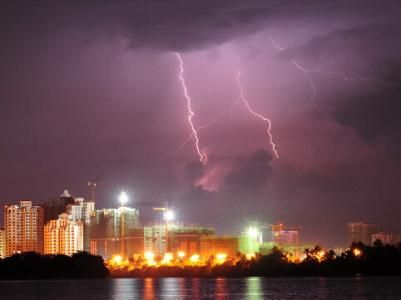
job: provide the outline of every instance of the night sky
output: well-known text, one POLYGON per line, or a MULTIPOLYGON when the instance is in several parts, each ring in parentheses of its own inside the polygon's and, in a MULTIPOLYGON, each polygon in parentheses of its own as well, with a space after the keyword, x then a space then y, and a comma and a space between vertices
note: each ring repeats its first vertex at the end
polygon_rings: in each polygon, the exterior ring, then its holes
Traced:
POLYGON ((145 209, 169 200, 180 219, 216 227, 218 233, 236 233, 253 220, 269 223, 281 220, 285 224, 302 226, 301 239, 332 246, 345 243, 346 222, 359 220, 381 224, 386 231, 401 232, 401 1, 348 0, 274 1, 241 0, 167 1, 88 0, 84 1, 16 1, 0 3, 0 135, 0 204, 13 203, 23 198, 41 203, 67 189, 75 196, 89 196, 87 181, 98 177, 98 207, 116 207, 118 192, 123 188, 131 195, 130 206, 145 209), (180 67, 175 51, 180 53, 184 63, 184 75, 194 111, 193 123, 198 132, 200 150, 208 159, 201 163, 191 138, 186 101, 179 77, 180 67), (280 158, 275 157, 266 131, 267 123, 252 115, 241 100, 236 78, 240 70, 244 95, 254 111, 272 120, 271 133, 280 158))

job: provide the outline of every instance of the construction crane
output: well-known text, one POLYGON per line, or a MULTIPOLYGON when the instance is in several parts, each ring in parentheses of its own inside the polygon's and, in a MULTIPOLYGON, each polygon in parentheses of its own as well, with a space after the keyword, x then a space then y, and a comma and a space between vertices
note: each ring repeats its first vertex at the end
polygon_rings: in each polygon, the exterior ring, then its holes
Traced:
POLYGON ((168 202, 165 202, 165 203, 164 207, 154 207, 153 210, 155 211, 159 211, 163 212, 163 217, 164 221, 168 222, 169 221, 173 221, 175 219, 175 215, 173 211, 172 210, 168 208, 168 202))
POLYGON ((91 196, 91 201, 95 203, 96 203, 96 188, 97 184, 100 179, 100 176, 97 176, 96 178, 87 182, 87 184, 90 190, 91 196))

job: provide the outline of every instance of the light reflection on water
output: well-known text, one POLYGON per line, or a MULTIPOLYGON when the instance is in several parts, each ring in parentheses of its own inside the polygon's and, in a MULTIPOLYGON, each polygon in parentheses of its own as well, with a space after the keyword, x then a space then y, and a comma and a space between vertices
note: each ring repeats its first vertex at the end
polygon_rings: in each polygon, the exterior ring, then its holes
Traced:
POLYGON ((79 300, 95 300, 111 299, 115 300, 150 299, 244 299, 252 300, 269 299, 401 299, 401 278, 266 278, 251 277, 234 279, 227 278, 207 279, 190 278, 132 279, 78 280, 11 281, 0 281, 0 299, 9 300, 30 299, 79 300))
POLYGON ((247 284, 247 299, 252 300, 262 299, 262 293, 261 278, 257 277, 249 277, 246 282, 247 284))

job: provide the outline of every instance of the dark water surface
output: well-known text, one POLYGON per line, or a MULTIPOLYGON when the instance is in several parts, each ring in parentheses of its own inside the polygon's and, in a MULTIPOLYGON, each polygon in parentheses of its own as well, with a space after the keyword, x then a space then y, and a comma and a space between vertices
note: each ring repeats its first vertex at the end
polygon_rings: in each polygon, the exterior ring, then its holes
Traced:
POLYGON ((174 278, 150 279, 116 279, 94 280, 54 280, 32 281, 0 281, 0 299, 50 299, 59 300, 64 299, 68 300, 77 299, 87 300, 118 299, 401 299, 401 278, 265 278, 252 277, 236 279, 196 279, 174 278))

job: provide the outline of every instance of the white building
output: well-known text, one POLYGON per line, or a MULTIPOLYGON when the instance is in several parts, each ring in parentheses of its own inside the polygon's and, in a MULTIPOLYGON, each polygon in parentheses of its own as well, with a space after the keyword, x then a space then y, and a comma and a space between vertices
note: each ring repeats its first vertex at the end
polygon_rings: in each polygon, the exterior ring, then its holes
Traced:
POLYGON ((6 205, 4 208, 4 218, 5 232, 6 248, 5 255, 10 256, 16 253, 34 251, 39 253, 43 253, 43 208, 39 206, 32 206, 32 201, 20 201, 19 205, 6 205))
POLYGON ((79 220, 83 222, 84 240, 84 249, 82 250, 89 251, 90 249, 90 227, 89 229, 91 217, 94 213, 95 209, 95 203, 91 201, 85 201, 84 198, 75 198, 73 204, 68 204, 66 208, 67 213, 69 214, 69 218, 73 220, 78 221, 79 220))
POLYGON ((93 202, 84 201, 84 198, 76 198, 74 199, 75 203, 67 205, 67 211, 69 215, 70 213, 70 218, 74 220, 80 220, 84 222, 85 224, 89 224, 90 222, 91 215, 92 215, 95 209, 95 203, 93 202))
POLYGON ((69 215, 64 213, 60 215, 58 220, 50 220, 44 227, 44 254, 62 254, 71 256, 73 254, 79 251, 84 251, 83 238, 83 222, 80 220, 73 220, 69 215))

